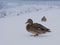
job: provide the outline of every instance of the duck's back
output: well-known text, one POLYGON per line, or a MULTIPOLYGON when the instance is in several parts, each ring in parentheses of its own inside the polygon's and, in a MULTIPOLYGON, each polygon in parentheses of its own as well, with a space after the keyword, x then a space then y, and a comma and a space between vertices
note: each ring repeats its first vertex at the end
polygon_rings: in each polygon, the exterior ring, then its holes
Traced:
POLYGON ((42 30, 49 30, 49 29, 41 24, 37 23, 35 23, 32 25, 36 28, 40 28, 42 30))

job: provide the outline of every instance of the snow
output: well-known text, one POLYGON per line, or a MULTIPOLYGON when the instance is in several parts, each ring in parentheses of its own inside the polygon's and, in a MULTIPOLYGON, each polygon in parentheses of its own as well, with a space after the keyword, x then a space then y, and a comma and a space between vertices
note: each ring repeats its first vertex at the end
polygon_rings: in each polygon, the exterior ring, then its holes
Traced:
POLYGON ((22 5, 24 6, 19 6, 11 8, 4 9, 0 10, 0 17, 2 15, 1 12, 5 12, 6 14, 6 16, 2 18, 0 18, 0 45, 60 45, 60 29, 59 31, 60 27, 60 19, 59 21, 60 17, 60 7, 58 6, 51 6, 53 7, 46 5, 22 5), (27 32, 25 27, 26 27, 25 21, 26 22, 28 18, 29 20, 29 18, 33 19, 33 21, 41 24, 47 27, 51 30, 51 33, 47 33, 39 36, 40 37, 35 37, 29 36, 32 34, 28 32, 27 32), (41 18, 44 16, 46 16, 47 20, 47 22, 41 22, 41 18))

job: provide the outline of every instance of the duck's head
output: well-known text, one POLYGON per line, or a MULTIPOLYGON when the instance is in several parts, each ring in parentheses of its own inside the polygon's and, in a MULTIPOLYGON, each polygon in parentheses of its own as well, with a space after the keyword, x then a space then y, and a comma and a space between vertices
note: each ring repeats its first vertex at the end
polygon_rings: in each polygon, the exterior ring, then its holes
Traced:
POLYGON ((28 19, 26 23, 27 24, 33 24, 33 20, 32 19, 28 19))

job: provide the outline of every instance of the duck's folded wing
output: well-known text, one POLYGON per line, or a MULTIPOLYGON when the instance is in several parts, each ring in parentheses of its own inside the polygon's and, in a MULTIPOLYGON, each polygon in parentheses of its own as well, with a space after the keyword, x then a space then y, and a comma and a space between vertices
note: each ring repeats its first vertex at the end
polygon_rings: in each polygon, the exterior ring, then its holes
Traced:
POLYGON ((30 30, 31 32, 36 33, 42 33, 43 31, 39 28, 31 27, 30 30))
POLYGON ((41 24, 35 23, 32 25, 36 28, 39 28, 43 30, 49 30, 49 29, 41 24))

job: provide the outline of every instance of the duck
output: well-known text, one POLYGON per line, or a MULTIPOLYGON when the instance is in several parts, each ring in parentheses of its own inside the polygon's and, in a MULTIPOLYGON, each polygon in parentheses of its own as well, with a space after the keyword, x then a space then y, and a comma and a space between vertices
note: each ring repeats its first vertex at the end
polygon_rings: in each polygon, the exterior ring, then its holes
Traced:
POLYGON ((33 23, 33 20, 32 19, 28 19, 26 23, 25 22, 26 26, 26 30, 31 33, 35 35, 32 36, 39 36, 39 34, 45 34, 47 32, 51 32, 50 29, 49 29, 41 24, 37 23, 33 23))
POLYGON ((47 20, 45 16, 43 16, 41 20, 41 21, 46 22, 47 20))

